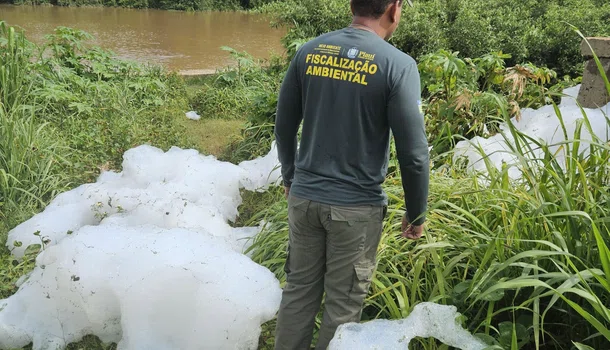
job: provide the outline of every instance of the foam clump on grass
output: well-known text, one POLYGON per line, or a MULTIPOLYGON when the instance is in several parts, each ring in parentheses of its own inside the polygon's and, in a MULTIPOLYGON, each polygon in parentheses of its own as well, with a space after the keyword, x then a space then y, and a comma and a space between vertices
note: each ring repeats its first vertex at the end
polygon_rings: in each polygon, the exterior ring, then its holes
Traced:
POLYGON ((329 350, 403 350, 408 349, 409 343, 416 337, 428 338, 433 337, 445 344, 462 350, 480 350, 485 349, 487 345, 460 326, 456 320, 460 315, 455 306, 445 306, 432 303, 421 303, 416 306, 413 311, 407 318, 400 320, 375 320, 361 324, 351 323, 341 325, 337 330, 333 339, 329 345, 329 350))
POLYGON ((247 178, 243 179, 242 183, 247 189, 254 190, 261 192, 266 190, 269 184, 277 185, 281 185, 281 168, 277 156, 277 149, 274 141, 271 146, 271 151, 265 156, 250 161, 242 162, 239 166, 249 174, 247 178))
POLYGON ((241 202, 240 189, 256 190, 277 183, 277 155, 274 148, 267 157, 236 165, 218 161, 214 157, 200 155, 197 151, 173 148, 166 152, 147 146, 140 146, 125 153, 122 173, 105 172, 96 183, 85 185, 58 196, 44 211, 10 232, 8 245, 15 257, 22 257, 28 245, 41 243, 45 248, 37 257, 35 269, 20 286, 16 294, 0 302, 0 349, 18 348, 33 342, 33 349, 61 349, 88 334, 98 335, 104 342, 117 342, 119 349, 256 349, 262 324, 275 316, 281 299, 280 283, 270 271, 255 263, 242 253, 249 243, 246 239, 259 233, 256 227, 232 228, 228 222, 236 219, 241 202))
POLYGON ((267 156, 237 165, 218 161, 214 156, 204 156, 193 150, 183 150, 175 147, 166 152, 150 146, 141 146, 127 151, 124 155, 123 169, 121 173, 103 172, 96 183, 84 185, 56 197, 45 210, 12 230, 8 235, 7 246, 15 257, 22 258, 28 246, 44 243, 48 246, 56 244, 83 226, 110 223, 132 226, 150 224, 163 228, 185 228, 195 231, 202 231, 223 238, 240 250, 244 244, 241 240, 243 231, 232 229, 228 222, 237 219, 238 207, 241 203, 240 188, 252 191, 266 189, 269 185, 278 183, 281 175, 278 170, 277 152, 274 144, 271 151, 267 156))
MULTIPOLYGON (((479 147, 496 168, 501 169, 503 162, 509 165, 518 163, 518 159, 510 145, 514 145, 515 141, 510 132, 508 125, 504 124, 500 128, 504 135, 500 133, 488 138, 476 137, 471 140, 459 142, 455 147, 454 162, 463 157, 467 159, 469 169, 478 172, 487 172, 487 167, 479 147)), ((514 117, 511 121, 516 130, 547 145, 561 165, 565 162, 565 151, 566 145, 561 145, 566 139, 554 106, 548 105, 536 110, 532 109, 523 109, 519 122, 514 117)), ((584 119, 583 113, 576 101, 581 85, 563 90, 564 97, 558 106, 566 128, 567 140, 573 140, 575 135, 578 120, 584 119)), ((606 119, 610 114, 610 103, 602 108, 592 109, 584 109, 594 134, 603 141, 610 141, 610 128, 606 119)), ((588 145, 593 138, 587 127, 583 125, 580 139, 583 140, 579 150, 585 155, 589 154, 588 145)), ((544 152, 532 142, 528 141, 534 151, 525 155, 531 159, 540 159, 544 152)), ((509 170, 509 176, 514 179, 519 178, 522 172, 514 167, 509 170)))

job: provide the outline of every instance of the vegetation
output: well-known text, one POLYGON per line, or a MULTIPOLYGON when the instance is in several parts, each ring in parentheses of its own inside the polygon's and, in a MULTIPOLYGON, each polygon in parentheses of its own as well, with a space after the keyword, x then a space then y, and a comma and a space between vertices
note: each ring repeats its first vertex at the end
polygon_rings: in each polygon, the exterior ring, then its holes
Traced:
MULTIPOLYGON (((465 57, 479 57, 492 52, 503 52, 511 55, 506 64, 510 66, 527 62, 552 69, 563 75, 578 76, 583 69, 578 41, 565 23, 576 26, 589 36, 610 35, 610 3, 604 0, 550 0, 546 1, 524 0, 517 3, 510 0, 416 0, 413 8, 405 8, 402 22, 392 41, 397 47, 416 58, 444 49, 459 53, 465 57)), ((322 33, 346 26, 350 23, 349 1, 345 0, 0 0, 0 3, 25 4, 49 4, 63 6, 105 6, 194 11, 219 10, 253 10, 273 14, 276 18, 276 24, 290 26, 291 30, 285 39, 287 45, 303 39, 314 37, 322 33)))
MULTIPOLYGON (((445 165, 432 173, 427 231, 423 240, 415 242, 401 239, 399 234, 404 205, 399 173, 394 168, 383 186, 390 198, 388 217, 385 222, 378 258, 379 262, 365 306, 364 319, 388 318, 395 319, 406 317, 417 303, 424 301, 455 305, 463 315, 462 324, 495 349, 607 349, 610 345, 610 248, 610 205, 610 143, 596 138, 586 148, 579 137, 585 132, 593 133, 585 111, 573 135, 566 134, 561 112, 556 107, 556 113, 564 131, 564 141, 560 143, 566 161, 559 161, 552 147, 520 133, 510 121, 513 114, 504 102, 495 106, 497 117, 510 127, 504 136, 519 164, 498 169, 488 160, 485 174, 472 174, 450 160, 451 151, 433 160, 445 165), (509 173, 515 166, 523 175, 519 181, 510 180, 509 173), (543 154, 534 159, 527 155, 533 154, 532 142, 543 154)), ((262 203, 260 211, 250 219, 249 224, 267 223, 250 250, 254 260, 273 271, 281 282, 285 282, 284 266, 288 232, 287 209, 279 191, 266 194, 254 202, 262 203)), ((553 93, 533 86, 524 93, 529 104, 555 103, 553 93)), ((445 77, 452 70, 451 64, 435 62, 433 57, 444 58, 448 52, 441 52, 424 60, 423 65, 431 64, 443 72, 435 77, 445 77)), ((414 348, 427 349, 443 348, 437 341, 420 338, 414 348)), ((441 92, 440 104, 447 104, 447 88, 425 85, 441 92)), ((514 98, 514 88, 495 93, 497 98, 514 98)), ((504 68, 496 71, 502 78, 504 68)), ((534 67, 528 67, 530 73, 538 70, 534 67)), ((490 55, 483 61, 492 62, 490 55)))
POLYGON ((48 37, 45 45, 38 48, 12 27, 0 21, 0 262, 0 298, 8 296, 14 287, 13 283, 31 264, 30 260, 20 263, 12 262, 4 245, 8 230, 42 209, 56 194, 94 179, 102 169, 119 169, 124 151, 136 145, 148 143, 164 148, 174 145, 189 146, 193 143, 184 136, 184 129, 176 120, 176 115, 183 115, 188 106, 181 92, 184 88, 177 77, 168 74, 156 67, 147 67, 114 59, 111 53, 95 47, 86 47, 82 41, 88 37, 86 33, 61 27, 48 37))
MULTIPOLYGON (((574 135, 566 135, 561 149, 568 155, 561 163, 547 145, 537 143, 510 126, 507 135, 524 177, 518 181, 510 180, 508 165, 499 170, 488 162, 486 174, 472 174, 453 161, 451 152, 458 139, 497 134, 499 123, 520 115, 520 109, 557 103, 560 90, 578 83, 582 66, 579 45, 581 39, 565 22, 579 26, 587 35, 610 35, 610 4, 602 0, 560 0, 511 2, 507 0, 421 0, 404 12, 404 19, 391 43, 418 59, 421 73, 426 121, 435 156, 426 236, 416 243, 398 238, 403 205, 402 192, 395 156, 391 160, 391 170, 384 188, 390 196, 390 207, 379 252, 379 264, 365 308, 365 319, 406 317, 418 302, 429 301, 455 305, 463 315, 462 324, 497 349, 610 349, 610 186, 610 145, 601 139, 587 146, 588 156, 582 155, 581 133, 590 128, 585 112, 574 135), (531 152, 526 141, 535 142, 544 155, 533 161, 525 156, 531 152)), ((347 0, 238 1, 202 2, 104 2, 100 5, 198 10, 221 5, 226 9, 255 7, 274 16, 277 24, 291 27, 284 41, 289 56, 260 63, 245 53, 228 49, 239 66, 221 71, 215 76, 186 82, 157 68, 116 60, 108 51, 82 45, 88 34, 61 27, 39 48, 4 24, 0 28, 0 299, 15 292, 14 282, 33 267, 34 251, 21 263, 13 261, 2 247, 7 230, 43 208, 56 194, 95 178, 101 168, 119 168, 123 151, 144 142, 165 148, 171 145, 186 146, 216 152, 224 159, 236 162, 266 153, 272 140, 277 94, 288 61, 300 44, 321 33, 343 27, 349 23, 347 0), (196 129, 182 117, 185 110, 198 110, 206 129, 196 129), (243 126, 241 134, 231 139, 206 141, 220 130, 234 130, 243 126)), ((268 223, 250 250, 255 261, 269 268, 283 283, 288 214, 280 187, 264 193, 245 193, 238 225, 268 223)), ((274 321, 264 326, 260 348, 272 349, 274 321)), ((91 349, 107 349, 93 337, 71 347, 91 349)), ((443 349, 437 342, 421 338, 413 348, 443 349)), ((56 3, 66 5, 84 5, 78 2, 56 3)))
POLYGON ((240 137, 233 140, 228 140, 229 145, 222 154, 222 158, 235 163, 266 154, 270 148, 273 137, 273 127, 278 94, 286 63, 285 58, 279 57, 273 57, 267 62, 254 59, 251 55, 225 47, 231 54, 232 58, 236 65, 220 71, 217 75, 196 84, 191 93, 190 104, 196 110, 205 118, 215 120, 237 120, 246 121, 240 137))
MULTIPOLYGON (((414 0, 414 8, 404 7, 402 23, 392 41, 398 48, 416 58, 444 49, 459 53, 464 57, 479 57, 492 52, 503 52, 511 55, 507 62, 509 66, 528 62, 556 70, 560 76, 567 75, 578 76, 582 70, 582 60, 579 49, 580 42, 566 23, 576 26, 588 36, 610 35, 610 3, 603 0, 551 0, 545 1, 527 0, 516 2, 508 0, 414 0)), ((288 26, 292 29, 284 41, 289 44, 304 38, 311 38, 325 32, 343 27, 350 23, 349 1, 340 0, 286 0, 264 6, 261 10, 277 16, 276 24, 288 26)))
MULTIPOLYGON (((519 133, 510 122, 523 109, 558 103, 562 89, 579 83, 580 36, 556 19, 544 30, 561 29, 561 37, 571 45, 573 61, 561 61, 570 55, 555 47, 549 49, 561 51, 553 60, 512 51, 510 47, 489 47, 475 59, 466 58, 444 38, 437 48, 429 47, 417 55, 422 78, 424 104, 430 141, 435 149, 435 170, 432 176, 428 230, 424 240, 416 243, 398 238, 403 203, 400 179, 393 166, 384 188, 390 195, 390 209, 379 251, 379 264, 365 308, 365 319, 406 317, 418 302, 429 301, 456 305, 463 314, 463 325, 496 349, 604 349, 610 346, 610 316, 609 249, 609 145, 601 139, 588 146, 589 156, 582 156, 581 132, 590 128, 586 114, 574 135, 566 135, 561 147, 569 156, 560 164, 550 147, 519 133), (507 137, 520 164, 514 165, 523 172, 523 180, 509 180, 510 166, 499 170, 489 163, 485 175, 473 175, 452 162, 452 150, 456 140, 496 134, 500 122, 508 122, 510 128, 507 137), (532 152, 526 141, 533 142, 543 150, 543 156, 534 160, 527 158, 532 152), (556 71, 570 75, 562 77, 556 71)), ((251 249, 255 261, 269 268, 282 282, 288 231, 286 206, 280 190, 256 196, 244 206, 254 215, 245 223, 256 224, 264 220, 267 224, 251 249), (259 211, 251 210, 253 203, 260 203, 259 211)), ((347 25, 346 5, 337 1, 303 0, 298 4, 276 3, 263 9, 277 16, 279 24, 295 23, 284 42, 291 57, 300 44, 314 36, 347 25)), ((443 348, 437 342, 422 338, 414 348, 434 349, 443 348)), ((263 336, 265 350, 273 343, 272 321, 263 336)), ((241 143, 254 146, 259 139, 257 133, 250 133, 241 143)), ((421 20, 421 30, 409 29, 414 37, 420 36, 427 20, 421 20)), ((393 43, 400 46, 402 31, 408 30, 402 27, 393 43)), ((439 3, 430 1, 417 6, 432 6, 439 3)), ((267 131, 267 121, 258 125, 267 131)), ((585 6, 571 11, 588 11, 585 6)), ((490 36, 497 36, 500 31, 490 31, 490 36)), ((462 38, 473 33, 465 31, 462 38)))
POLYGON ((421 57, 419 67, 424 89, 422 96, 427 103, 424 107, 428 118, 427 129, 435 155, 440 155, 452 149, 456 142, 478 136, 489 136, 498 133, 500 124, 504 121, 502 110, 508 110, 509 116, 519 119, 522 108, 539 108, 553 101, 558 102, 557 95, 566 87, 575 85, 575 81, 567 78, 563 81, 558 81, 556 72, 529 64, 506 67, 505 60, 510 59, 510 55, 496 52, 474 59, 461 59, 456 52, 441 50, 421 57))
MULTIPOLYGON (((481 185, 481 179, 454 169, 432 174, 428 229, 424 239, 416 243, 399 238, 400 220, 403 213, 402 188, 398 176, 390 176, 385 187, 390 196, 390 208, 379 250, 379 263, 366 304, 365 319, 383 318, 398 319, 407 316, 417 303, 427 301, 455 305, 464 316, 463 325, 499 349, 542 348, 546 349, 573 348, 572 341, 586 343, 594 349, 605 349, 610 345, 609 318, 610 285, 607 278, 610 266, 608 245, 610 200, 608 188, 610 147, 601 141, 595 144, 588 159, 578 155, 580 129, 565 144, 570 159, 564 164, 559 164, 547 146, 541 145, 545 153, 542 164, 527 159, 526 136, 517 134, 514 128, 510 131, 516 136, 515 153, 522 161, 516 166, 525 173, 524 180, 516 183, 508 181, 508 167, 499 171, 489 163, 486 187, 481 185)), ((287 213, 284 202, 276 195, 277 203, 254 216, 251 224, 264 220, 268 223, 252 248, 254 260, 271 269, 281 281, 285 280, 283 268, 288 234, 287 213)), ((437 349, 438 343, 421 339, 420 348, 437 349)), ((579 126, 586 129, 586 122, 579 126)))
MULTIPOLYGON (((143 65, 116 59, 113 53, 84 43, 89 37, 88 33, 59 26, 41 47, 30 42, 16 29, 0 21, 0 299, 10 296, 17 290, 16 282, 33 268, 38 251, 30 250, 22 261, 13 260, 5 246, 8 231, 41 210, 58 194, 95 179, 101 170, 120 169, 123 154, 127 149, 145 143, 167 150, 170 146, 191 147, 203 151, 221 153, 228 134, 238 134, 243 122, 239 120, 219 120, 213 124, 213 128, 186 119, 183 114, 191 108, 187 97, 189 88, 180 78, 157 67, 143 65)), ((70 345, 70 349, 103 349, 116 348, 103 346, 96 337, 88 337, 80 343, 70 345)))

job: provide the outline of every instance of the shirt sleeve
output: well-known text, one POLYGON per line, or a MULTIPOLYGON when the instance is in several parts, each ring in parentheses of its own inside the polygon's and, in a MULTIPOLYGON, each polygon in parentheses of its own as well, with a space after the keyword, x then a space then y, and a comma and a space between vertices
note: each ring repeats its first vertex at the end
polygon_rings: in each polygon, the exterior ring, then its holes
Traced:
POLYGON ((420 76, 416 64, 409 64, 395 82, 390 94, 388 109, 388 122, 394 136, 404 192, 407 217, 413 225, 420 225, 425 223, 429 188, 429 151, 423 115, 420 110, 421 98, 421 89, 420 76))
POLYGON ((299 126, 302 120, 302 98, 300 82, 297 66, 297 59, 301 56, 297 54, 290 64, 281 86, 278 98, 278 104, 275 123, 275 137, 279 160, 281 164, 281 169, 283 181, 285 186, 290 186, 294 176, 297 147, 297 135, 299 126))

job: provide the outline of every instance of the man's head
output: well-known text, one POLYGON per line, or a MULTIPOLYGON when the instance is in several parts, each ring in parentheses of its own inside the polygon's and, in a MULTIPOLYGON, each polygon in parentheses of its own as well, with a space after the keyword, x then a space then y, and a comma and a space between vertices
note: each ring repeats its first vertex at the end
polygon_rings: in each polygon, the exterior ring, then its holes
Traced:
POLYGON ((368 21, 374 21, 383 30, 382 34, 386 40, 390 38, 398 26, 401 16, 402 5, 404 1, 407 1, 411 6, 411 1, 409 0, 351 0, 351 5, 353 16, 368 21))

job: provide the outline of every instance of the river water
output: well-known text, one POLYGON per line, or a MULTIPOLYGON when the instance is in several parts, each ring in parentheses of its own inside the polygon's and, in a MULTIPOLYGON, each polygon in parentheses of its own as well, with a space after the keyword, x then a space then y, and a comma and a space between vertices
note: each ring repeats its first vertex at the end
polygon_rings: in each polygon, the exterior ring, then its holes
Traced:
POLYGON ((198 12, 194 13, 156 10, 144 10, 113 8, 75 8, 51 6, 16 6, 0 4, 0 19, 25 29, 27 38, 40 44, 46 34, 52 33, 57 26, 63 26, 81 29, 96 37, 92 43, 111 50, 121 57, 146 62, 162 64, 172 70, 192 70, 221 68, 231 64, 230 55, 220 48, 227 45, 240 51, 245 51, 258 58, 268 58, 272 52, 278 54, 284 53, 280 43, 284 30, 271 28, 268 19, 263 16, 243 13, 217 12, 198 12))

